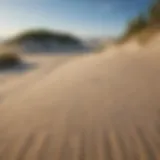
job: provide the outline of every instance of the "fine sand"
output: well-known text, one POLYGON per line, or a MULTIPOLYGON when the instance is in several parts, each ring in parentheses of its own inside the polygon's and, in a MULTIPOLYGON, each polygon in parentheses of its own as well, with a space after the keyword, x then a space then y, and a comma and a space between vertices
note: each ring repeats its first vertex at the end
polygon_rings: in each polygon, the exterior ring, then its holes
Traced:
POLYGON ((13 73, 7 74, 0 74, 0 142, 0 160, 101 160, 160 160, 160 63, 160 54, 156 52, 151 54, 147 51, 131 53, 126 51, 120 51, 96 55, 76 56, 35 56, 28 58, 28 62, 38 62, 37 66, 33 70, 23 74, 17 74, 13 73))

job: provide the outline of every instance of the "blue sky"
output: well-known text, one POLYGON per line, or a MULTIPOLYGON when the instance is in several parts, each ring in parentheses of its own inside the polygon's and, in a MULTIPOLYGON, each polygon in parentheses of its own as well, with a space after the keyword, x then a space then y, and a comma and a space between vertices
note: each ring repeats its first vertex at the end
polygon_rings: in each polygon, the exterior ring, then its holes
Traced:
POLYGON ((149 4, 150 4, 151 0, 0 0, 0 37, 6 37, 14 35, 19 32, 27 29, 34 28, 46 28, 66 32, 72 33, 81 37, 98 37, 115 36, 120 34, 124 29, 129 19, 133 17, 139 13, 145 11, 149 4))

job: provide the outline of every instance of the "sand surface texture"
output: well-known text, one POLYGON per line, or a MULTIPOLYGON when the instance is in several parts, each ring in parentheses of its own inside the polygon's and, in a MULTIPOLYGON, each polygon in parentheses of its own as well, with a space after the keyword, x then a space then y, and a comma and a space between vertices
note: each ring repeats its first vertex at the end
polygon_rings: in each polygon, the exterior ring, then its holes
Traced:
POLYGON ((75 57, 71 56, 51 57, 39 57, 40 66, 33 70, 24 74, 16 75, 14 74, 0 75, 0 92, 1 96, 0 103, 0 160, 100 160, 160 160, 160 64, 160 54, 156 53, 151 54, 147 53, 136 53, 132 54, 121 52, 123 53, 92 55, 75 57))

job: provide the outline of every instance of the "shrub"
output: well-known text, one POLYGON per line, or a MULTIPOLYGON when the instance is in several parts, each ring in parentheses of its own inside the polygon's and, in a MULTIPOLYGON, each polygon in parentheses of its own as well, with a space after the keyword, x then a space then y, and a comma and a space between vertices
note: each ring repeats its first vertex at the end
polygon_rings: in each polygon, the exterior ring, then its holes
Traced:
POLYGON ((20 57, 16 54, 14 53, 1 53, 0 56, 0 69, 3 69, 13 67, 19 64, 21 61, 20 57))
POLYGON ((126 30, 124 34, 121 38, 120 40, 123 41, 127 40, 133 36, 135 36, 135 35, 140 33, 142 31, 147 28, 147 20, 141 15, 137 17, 130 21, 130 23, 128 25, 126 30))
POLYGON ((160 0, 156 0, 152 6, 150 7, 148 13, 149 11, 149 21, 150 25, 155 26, 159 26, 160 28, 160 0))
POLYGON ((140 37, 140 41, 147 41, 153 37, 152 34, 154 35, 156 30, 156 32, 159 32, 160 30, 160 0, 155 0, 153 4, 148 8, 148 10, 144 16, 142 15, 140 15, 131 20, 124 34, 118 41, 120 44, 133 37, 140 37), (147 33, 148 32, 150 33, 147 33))
POLYGON ((131 21, 128 27, 127 34, 136 34, 140 32, 147 27, 147 23, 146 19, 142 16, 139 16, 137 17, 131 21))

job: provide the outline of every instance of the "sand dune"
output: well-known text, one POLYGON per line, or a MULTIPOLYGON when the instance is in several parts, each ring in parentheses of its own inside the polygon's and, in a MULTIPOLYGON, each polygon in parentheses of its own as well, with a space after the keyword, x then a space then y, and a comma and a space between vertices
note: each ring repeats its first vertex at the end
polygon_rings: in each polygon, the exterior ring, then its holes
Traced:
POLYGON ((32 69, 27 72, 28 71, 24 71, 27 73, 22 73, 24 72, 18 69, 16 71, 15 68, 13 73, 11 72, 7 73, 3 72, 0 74, 0 81, 1 79, 0 88, 0 92, 2 96, 5 96, 6 94, 7 98, 11 95, 17 96, 18 91, 21 95, 23 91, 29 88, 31 88, 39 81, 41 81, 47 77, 52 72, 57 68, 62 65, 66 63, 72 59, 77 57, 80 55, 75 55, 51 56, 45 56, 43 53, 42 55, 35 56, 37 55, 29 56, 24 56, 24 58, 23 58, 27 63, 32 65, 36 67, 30 68, 32 69))
POLYGON ((160 55, 156 52, 151 54, 146 52, 135 52, 132 54, 126 50, 122 52, 115 52, 98 55, 93 55, 74 57, 46 57, 48 58, 41 57, 41 66, 33 71, 21 76, 13 75, 8 75, 12 79, 0 85, 0 91, 3 99, 3 93, 6 93, 6 97, 0 104, 0 160, 48 160, 52 159, 57 160, 110 160, 114 159, 119 160, 125 160, 129 159, 138 160, 152 160, 160 158, 159 152, 160 150, 159 142, 160 138, 160 88, 159 84, 160 80, 160 55))

